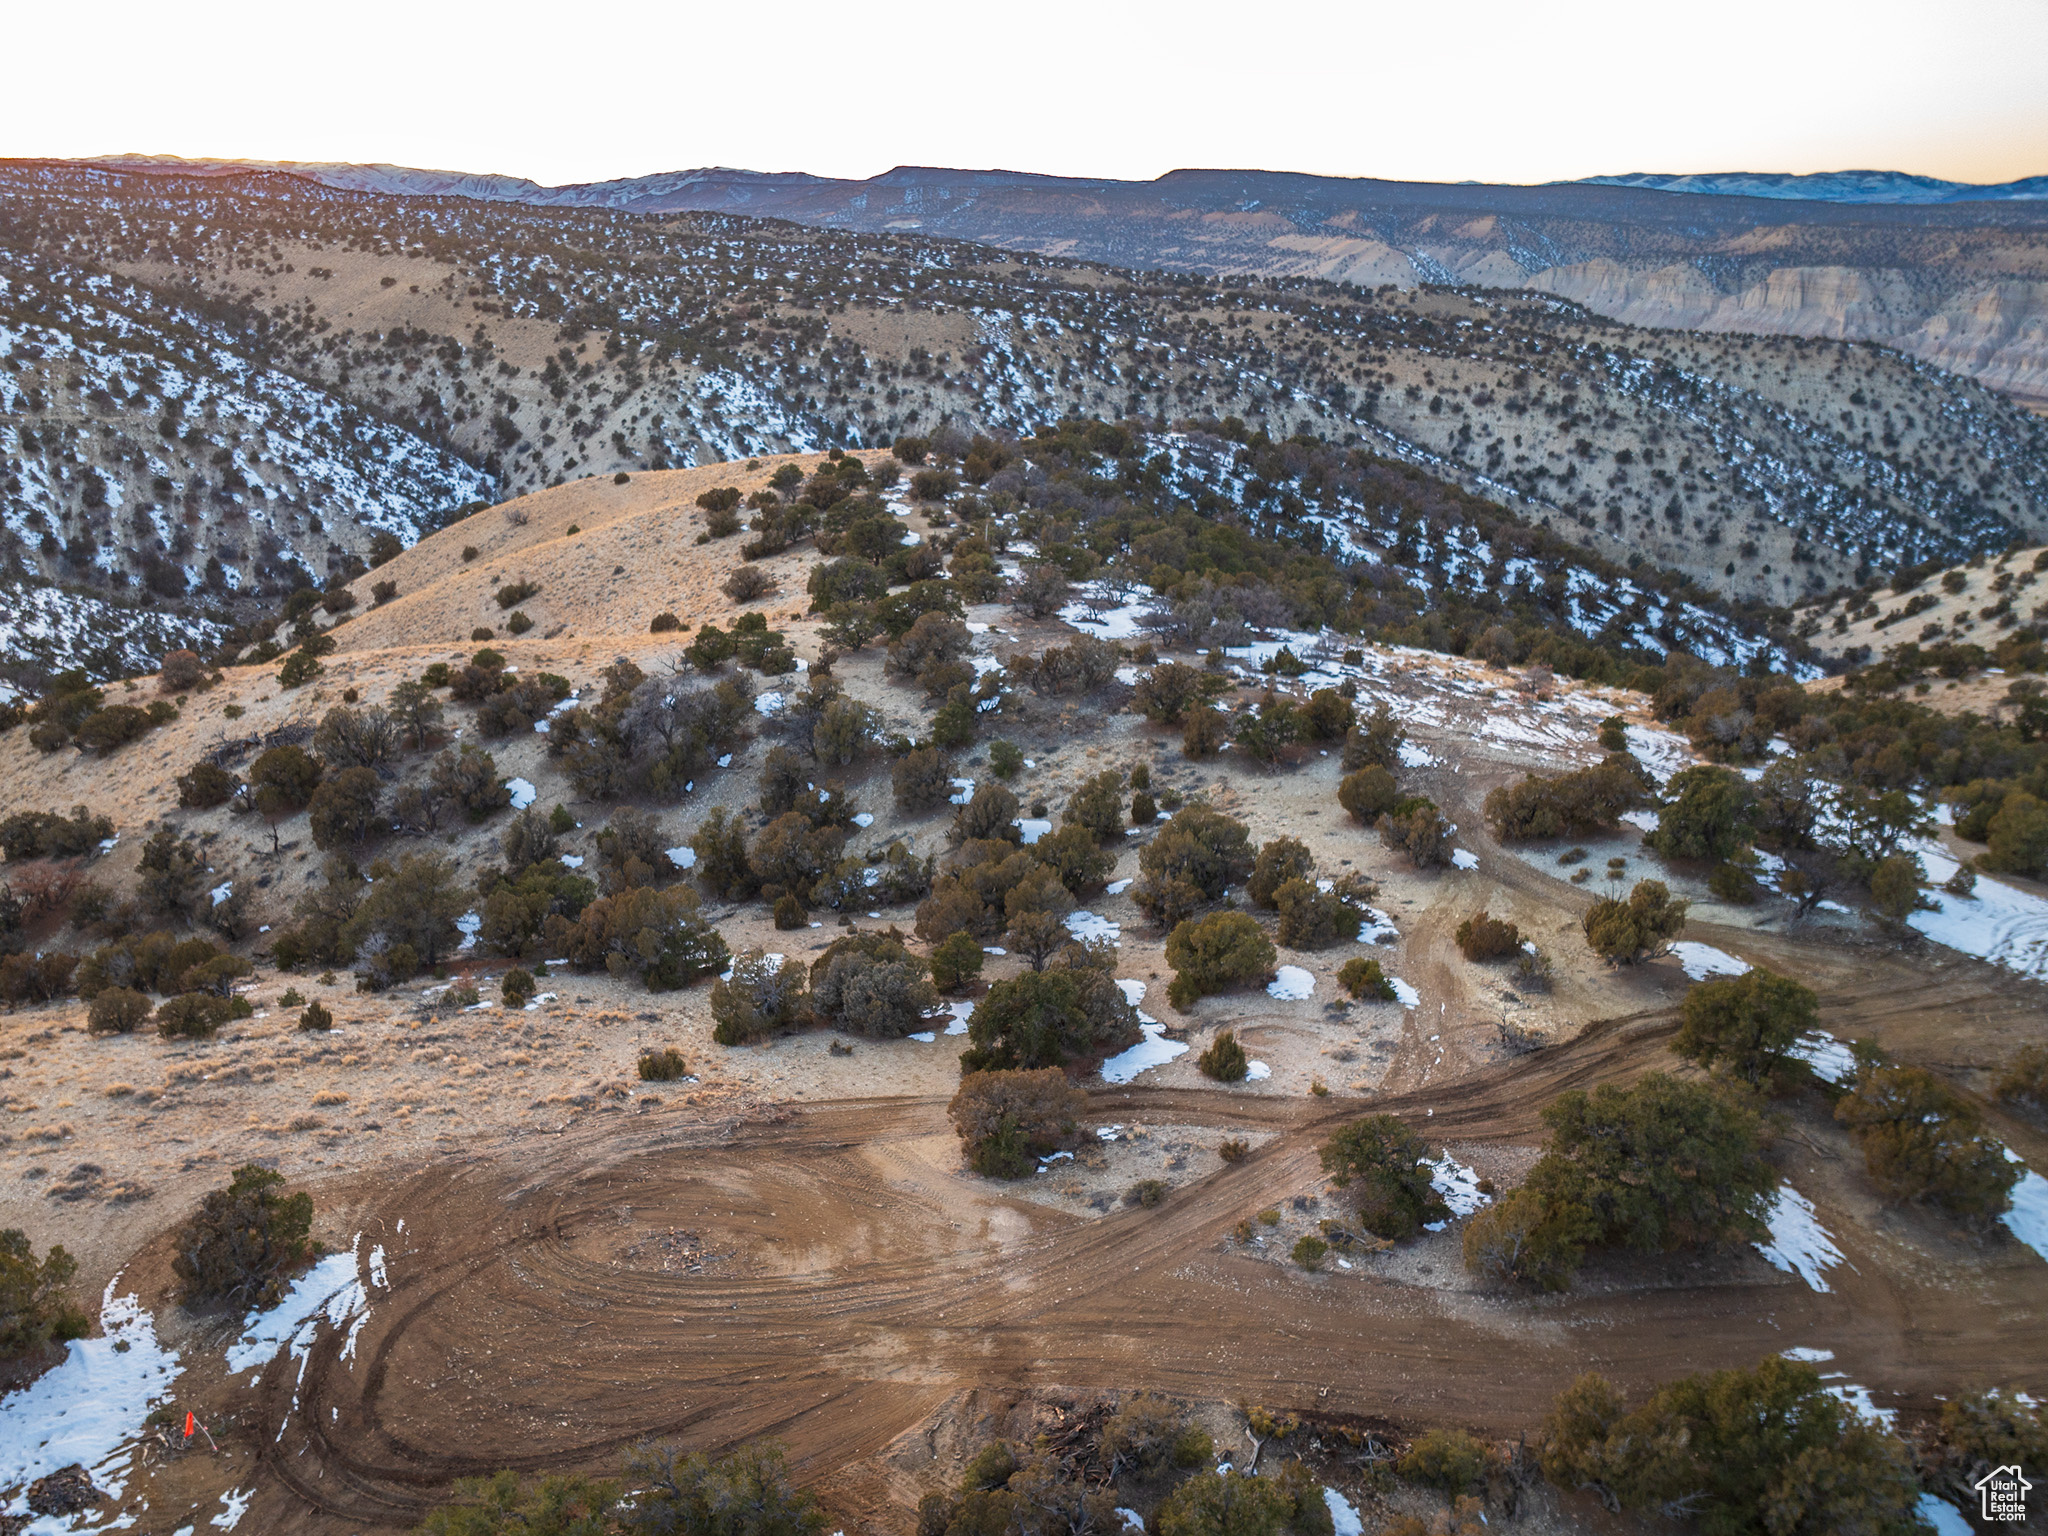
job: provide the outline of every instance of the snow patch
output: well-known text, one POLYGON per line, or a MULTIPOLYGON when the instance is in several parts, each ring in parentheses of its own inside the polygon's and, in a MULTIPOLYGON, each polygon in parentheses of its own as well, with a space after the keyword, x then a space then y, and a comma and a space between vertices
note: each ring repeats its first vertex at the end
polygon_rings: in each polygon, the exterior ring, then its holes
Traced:
POLYGON ((2021 1180, 2011 1190, 2011 1207, 2000 1218, 2015 1238, 2048 1260, 2048 1180, 2024 1164, 2009 1148, 2004 1152, 2009 1161, 2022 1164, 2021 1180))
POLYGON ((1923 1523, 1932 1527, 1938 1536, 1973 1536, 1974 1529, 1969 1520, 1948 1503, 1933 1494, 1923 1492, 1918 1498, 1916 1512, 1923 1523))
POLYGON ((1816 1292, 1826 1293, 1831 1290, 1823 1272, 1846 1262, 1832 1238, 1818 1222, 1812 1203, 1789 1184, 1780 1184, 1766 1218, 1771 1234, 1770 1242, 1754 1244, 1766 1261, 1783 1272, 1797 1274, 1816 1292))
POLYGON ((1262 1081, 1269 1080, 1271 1076, 1271 1070, 1270 1065, 1260 1060, 1254 1059, 1249 1061, 1245 1081, 1262 1081))
POLYGON ((293 1358, 299 1362, 300 1379, 323 1321, 334 1327, 350 1326, 340 1358, 348 1360, 353 1354, 356 1337, 369 1312, 369 1287, 387 1287, 384 1248, 374 1245, 366 1262, 360 1255, 360 1233, 349 1251, 327 1255, 298 1279, 277 1305, 266 1312, 251 1311, 244 1320, 241 1337, 223 1353, 229 1374, 237 1374, 273 1360, 288 1343, 293 1358))
POLYGON ((1476 855, 1464 849, 1454 849, 1451 856, 1454 867, 1463 870, 1477 869, 1480 861, 1476 855))
POLYGON ((1306 969, 1292 965, 1284 965, 1278 968, 1275 980, 1267 985, 1268 995, 1278 1000, 1289 1001, 1307 1000, 1314 991, 1314 976, 1306 969))
POLYGON ((1857 1065, 1853 1052, 1833 1037, 1821 1032, 1810 1032, 1796 1040, 1787 1054, 1806 1063, 1816 1077, 1831 1084, 1842 1084, 1855 1075, 1857 1065))
MULTIPOLYGON (((1433 1160, 1426 1160, 1420 1165, 1432 1169, 1432 1186, 1444 1199, 1454 1219, 1469 1216, 1491 1202, 1492 1198, 1478 1188, 1479 1177, 1474 1170, 1445 1153, 1433 1160)), ((1428 1230, 1441 1231, 1447 1223, 1428 1223, 1428 1230)))
POLYGON ((1104 938, 1113 944, 1120 944, 1120 925, 1084 909, 1069 913, 1064 920, 1064 924, 1076 940, 1084 943, 1104 938))
POLYGON ((221 1496, 223 1511, 211 1519, 210 1524, 225 1531, 232 1531, 241 1521, 253 1499, 255 1490, 253 1486, 245 1490, 232 1490, 221 1496))
POLYGON ((1696 982, 1712 976, 1741 976, 1753 968, 1746 962, 1714 947, 1691 941, 1681 941, 1671 945, 1671 953, 1677 957, 1686 976, 1696 982))
POLYGON ((537 792, 535 786, 529 781, 519 776, 506 781, 506 787, 511 793, 511 808, 515 810, 525 809, 534 802, 537 792))
POLYGON ((1364 1528, 1360 1514, 1344 1495, 1326 1485, 1321 1492, 1333 1523, 1333 1536, 1362 1536, 1364 1528))
POLYGON ((1019 820, 1016 824, 1021 831, 1022 843, 1026 846, 1033 846, 1052 831, 1052 823, 1045 819, 1028 818, 1019 820))
POLYGON ((679 869, 686 870, 693 868, 697 861, 696 850, 686 845, 666 849, 667 858, 679 869))

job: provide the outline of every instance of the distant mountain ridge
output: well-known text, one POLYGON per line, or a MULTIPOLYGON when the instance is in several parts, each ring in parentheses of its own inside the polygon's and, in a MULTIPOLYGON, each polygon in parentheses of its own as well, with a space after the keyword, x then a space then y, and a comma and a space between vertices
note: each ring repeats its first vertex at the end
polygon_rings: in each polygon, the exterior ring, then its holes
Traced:
POLYGON ((1669 192, 1858 204, 1920 205, 2048 198, 2048 176, 2035 176, 1999 184, 1964 183, 1894 171, 1850 170, 1811 174, 1742 172, 1685 174, 1639 173, 1581 178, 1569 184, 1619 186, 1669 192))
MULTIPOLYGON (((1170 171, 1150 182, 1010 171, 901 166, 867 179, 824 177, 805 172, 765 172, 725 167, 703 167, 595 182, 546 186, 525 178, 370 163, 183 158, 169 155, 130 154, 95 157, 89 163, 130 170, 215 174, 262 169, 301 176, 332 188, 392 195, 456 196, 548 206, 706 210, 705 198, 724 196, 743 204, 766 194, 816 188, 956 186, 1127 189, 1158 187, 1211 173, 1193 168, 1170 171)), ((1627 173, 1535 184, 1550 187, 1599 186, 1663 192, 1846 204, 1929 206, 1951 203, 2048 200, 2048 174, 1997 184, 1965 183, 1895 171, 1848 170, 1822 173, 1627 173)), ((1372 187, 1425 187, 1432 184, 1317 177, 1310 179, 1372 187)), ((1516 185, 1463 181, 1457 187, 1503 191, 1516 185)), ((1249 171, 1244 176, 1294 179, 1293 173, 1249 171)))

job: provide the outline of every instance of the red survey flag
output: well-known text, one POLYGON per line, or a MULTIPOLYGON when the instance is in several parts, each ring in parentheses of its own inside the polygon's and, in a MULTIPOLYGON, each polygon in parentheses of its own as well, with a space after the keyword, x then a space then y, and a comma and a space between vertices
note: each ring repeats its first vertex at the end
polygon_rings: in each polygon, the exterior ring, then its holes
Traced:
POLYGON ((194 1413, 188 1410, 184 1428, 184 1437, 188 1438, 194 1433, 197 1423, 194 1413))

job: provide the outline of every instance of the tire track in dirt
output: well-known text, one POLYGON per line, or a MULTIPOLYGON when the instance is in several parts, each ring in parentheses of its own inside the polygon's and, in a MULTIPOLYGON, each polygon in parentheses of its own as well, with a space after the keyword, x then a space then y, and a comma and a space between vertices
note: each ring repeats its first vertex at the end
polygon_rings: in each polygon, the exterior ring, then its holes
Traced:
MULTIPOLYGON (((270 1421, 286 1426, 265 1457, 286 1490, 312 1510, 355 1524, 409 1522, 451 1478, 495 1469, 604 1464, 642 1437, 715 1447, 769 1432, 788 1442, 800 1474, 814 1477, 878 1452, 958 1391, 978 1387, 1155 1388, 1197 1398, 1260 1400, 1295 1409, 1396 1414, 1509 1431, 1534 1423, 1560 1385, 1593 1365, 1637 1386, 1689 1369, 1734 1363, 1823 1334, 1861 1383, 1925 1392, 1977 1372, 2004 1380, 2014 1359, 2048 1359, 2048 1331, 2001 1271, 1965 1292, 1900 1275, 1876 1250, 1853 1247, 1834 1296, 1729 1263, 1671 1264, 1557 1297, 1507 1300, 1368 1277, 1310 1277, 1238 1253, 1224 1239, 1235 1220, 1317 1182, 1319 1141, 1358 1106, 1131 1088, 1095 1097, 1095 1113, 1272 1128, 1280 1134, 1247 1159, 1178 1190, 1163 1207, 1084 1222, 967 1181, 892 1173, 919 1139, 949 1136, 940 1099, 832 1103, 710 1136, 598 1127, 413 1178, 383 1202, 417 1237, 365 1325, 354 1363, 323 1337, 298 1384, 282 1369, 259 1389, 270 1421), (723 1272, 686 1276, 637 1266, 625 1256, 636 1236, 685 1227, 745 1258, 723 1272)), ((1596 1023, 1572 1043, 1475 1076, 1387 1096, 1372 1106, 1427 1121, 1431 1135, 1479 1141, 1529 1139, 1554 1093, 1662 1064, 1669 1011, 1596 1023)))

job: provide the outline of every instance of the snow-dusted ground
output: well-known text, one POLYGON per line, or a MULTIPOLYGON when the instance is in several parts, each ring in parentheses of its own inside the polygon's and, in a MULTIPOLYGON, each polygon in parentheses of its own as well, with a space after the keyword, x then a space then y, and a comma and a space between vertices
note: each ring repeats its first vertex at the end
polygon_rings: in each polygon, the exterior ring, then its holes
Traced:
MULTIPOLYGON (((134 1295, 116 1297, 117 1275, 103 1293, 100 1316, 103 1337, 70 1342, 65 1359, 27 1386, 0 1399, 0 1488, 21 1485, 75 1463, 85 1465, 98 1489, 116 1496, 125 1484, 134 1443, 150 1410, 170 1395, 171 1383, 180 1372, 179 1355, 159 1343, 151 1316, 134 1295)), ((74 1520, 45 1517, 30 1527, 36 1533, 71 1531, 74 1520)), ((26 1488, 3 1512, 26 1514, 26 1488)))
POLYGON ((1780 1184, 1767 1218, 1771 1234, 1770 1242, 1754 1244, 1764 1259, 1783 1272, 1798 1274, 1815 1292, 1830 1292, 1824 1271, 1847 1262, 1829 1233, 1820 1225, 1811 1202, 1788 1184, 1780 1184))

